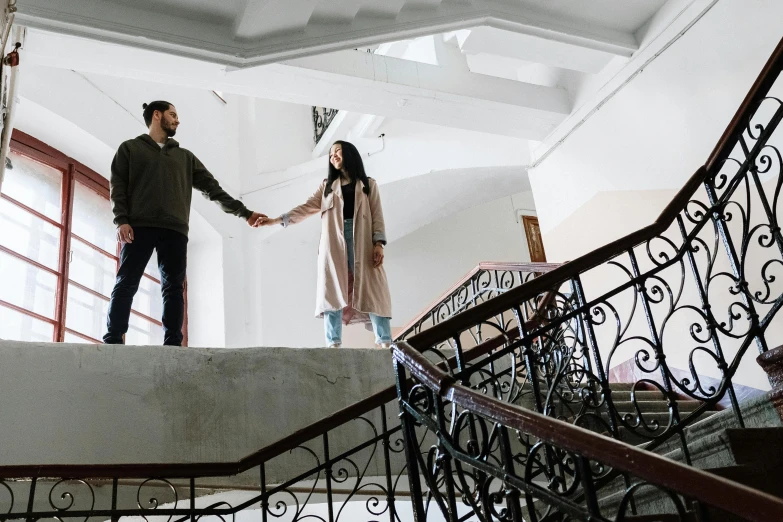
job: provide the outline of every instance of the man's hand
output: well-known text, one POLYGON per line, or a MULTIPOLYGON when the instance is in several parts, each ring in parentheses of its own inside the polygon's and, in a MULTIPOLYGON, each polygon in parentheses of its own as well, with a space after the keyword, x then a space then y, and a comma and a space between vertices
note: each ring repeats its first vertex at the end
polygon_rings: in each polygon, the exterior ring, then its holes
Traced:
POLYGON ((256 228, 260 225, 259 221, 268 217, 264 214, 257 212, 253 212, 249 218, 247 218, 247 222, 250 227, 256 228))
POLYGON ((134 238, 134 232, 131 226, 127 224, 123 224, 118 227, 116 236, 118 241, 121 243, 132 243, 134 238))
POLYGON ((378 242, 374 244, 373 259, 375 268, 382 266, 384 259, 384 250, 382 244, 378 242))

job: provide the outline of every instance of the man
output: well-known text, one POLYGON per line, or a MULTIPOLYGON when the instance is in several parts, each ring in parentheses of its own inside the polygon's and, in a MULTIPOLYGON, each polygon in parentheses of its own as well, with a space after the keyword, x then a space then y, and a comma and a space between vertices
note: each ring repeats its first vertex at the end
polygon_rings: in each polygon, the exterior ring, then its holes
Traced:
POLYGON ((118 239, 123 244, 120 256, 120 264, 108 311, 107 332, 103 339, 106 344, 122 344, 127 331, 132 301, 153 251, 157 251, 163 301, 162 319, 165 345, 180 346, 183 338, 184 300, 183 284, 185 280, 190 207, 193 187, 200 190, 207 198, 218 203, 224 211, 245 219, 249 225, 254 227, 263 214, 251 211, 223 190, 215 179, 193 153, 181 147, 173 138, 179 125, 176 108, 165 100, 144 104, 143 116, 149 132, 121 144, 111 165, 110 195, 118 239))

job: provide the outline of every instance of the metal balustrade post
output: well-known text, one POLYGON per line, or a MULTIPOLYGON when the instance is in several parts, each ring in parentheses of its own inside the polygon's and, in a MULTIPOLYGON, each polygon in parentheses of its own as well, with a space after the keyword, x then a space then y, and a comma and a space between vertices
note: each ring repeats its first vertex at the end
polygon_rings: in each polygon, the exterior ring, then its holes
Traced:
POLYGON ((409 395, 410 391, 406 378, 406 369, 402 363, 394 361, 397 392, 400 410, 400 419, 407 465, 412 509, 415 522, 426 522, 419 468, 415 453, 418 449, 418 442, 415 431, 414 423, 410 415, 405 408, 405 403, 410 400, 409 395))
POLYGON ((609 427, 613 438, 620 439, 619 429, 616 409, 613 402, 612 393, 607 373, 604 369, 603 362, 595 331, 592 325, 583 286, 581 281, 581 277, 577 276, 571 280, 572 291, 576 298, 578 308, 583 310, 578 316, 586 334, 587 345, 594 359, 596 376, 600 383, 602 393, 606 402, 609 421, 609 427))
POLYGON ((261 494, 262 492, 261 500, 262 522, 267 522, 268 517, 269 499, 267 492, 265 463, 263 461, 259 467, 261 494))
POLYGON ((195 509, 196 511, 195 500, 196 496, 195 491, 195 478, 191 478, 189 481, 190 507, 190 513, 191 511, 190 518, 191 522, 196 522, 195 509))
POLYGON ((120 517, 116 514, 117 508, 118 486, 118 480, 116 477, 112 479, 112 489, 111 508, 112 514, 111 518, 112 522, 118 522, 120 517))
POLYGON ((386 406, 381 404, 380 412, 381 410, 383 439, 382 441, 386 479, 387 497, 387 504, 389 512, 389 522, 395 522, 396 515, 395 502, 394 485, 392 481, 392 475, 390 453, 390 438, 386 416, 386 406))
POLYGON ((330 460, 329 450, 328 431, 322 435, 324 456, 326 487, 328 510, 328 518, 329 522, 334 522, 334 511, 332 489, 332 464, 330 460))
MULTIPOLYGON (((661 383, 666 393, 669 404, 671 417, 675 427, 680 424, 679 408, 673 393, 673 389, 667 368, 666 357, 649 300, 645 286, 647 279, 641 276, 638 261, 632 248, 628 253, 631 264, 633 277, 636 282, 635 287, 640 299, 650 333, 650 340, 655 351, 657 362, 660 368, 661 383)), ((692 465, 690 452, 684 432, 682 430, 678 432, 685 460, 688 465, 692 465)), ((643 412, 638 414, 642 416, 643 412)))
MULTIPOLYGON (((444 409, 444 404, 439 395, 433 393, 434 399, 434 404, 438 429, 438 436, 439 442, 437 450, 438 454, 435 465, 440 464, 443 474, 448 508, 447 519, 450 522, 458 522, 458 518, 456 503, 456 496, 454 484, 452 465, 452 458, 448 451, 444 451, 440 442, 441 437, 446 437, 450 433, 446 423, 444 409)), ((456 434, 452 433, 452 441, 456 434)), ((456 415, 455 411, 452 415, 456 415)))
POLYGON ((601 519, 600 509, 592 471, 589 460, 581 455, 578 455, 575 463, 580 475, 584 494, 585 502, 591 521, 594 516, 597 521, 601 519))
MULTIPOLYGON (((500 450, 502 458, 503 468, 506 474, 510 476, 516 476, 514 462, 514 458, 508 434, 508 429, 504 426, 498 424, 500 450)), ((520 495, 516 488, 506 486, 506 502, 507 508, 511 514, 511 520, 514 522, 524 522, 520 501, 520 495)))
MULTIPOLYGON (((523 344, 523 354, 528 375, 528 379, 530 382, 537 412, 546 415, 542 400, 540 386, 538 381, 537 356, 538 356, 532 348, 532 340, 523 344)), ((520 307, 518 305, 514 307, 514 313, 516 317, 520 334, 520 339, 524 339, 528 334, 520 307)), ((552 476, 556 468, 555 463, 557 459, 549 446, 545 450, 547 470, 552 476)))
POLYGON ((33 512, 34 505, 34 501, 38 477, 33 477, 30 484, 28 501, 27 512, 28 516, 26 519, 27 522, 36 522, 37 519, 31 516, 33 512))
POLYGON ((744 428, 744 422, 736 396, 732 379, 726 373, 728 365, 717 332, 716 321, 709 301, 709 297, 702 282, 700 273, 691 244, 688 241, 688 236, 682 216, 678 214, 677 222, 683 241, 683 247, 686 253, 698 291, 701 304, 701 308, 704 313, 713 346, 719 359, 719 368, 723 374, 728 380, 728 392, 731 404, 740 427, 744 428))

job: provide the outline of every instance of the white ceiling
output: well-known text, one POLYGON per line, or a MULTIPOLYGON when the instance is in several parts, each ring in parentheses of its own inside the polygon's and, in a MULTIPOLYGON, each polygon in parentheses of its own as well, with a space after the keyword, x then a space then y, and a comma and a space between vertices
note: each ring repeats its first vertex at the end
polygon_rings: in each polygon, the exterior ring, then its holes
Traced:
POLYGON ((18 0, 18 19, 30 26, 155 49, 242 67, 429 34, 484 25, 628 57, 637 49, 636 32, 664 5, 665 0, 477 0, 314 0, 69 0, 18 0))

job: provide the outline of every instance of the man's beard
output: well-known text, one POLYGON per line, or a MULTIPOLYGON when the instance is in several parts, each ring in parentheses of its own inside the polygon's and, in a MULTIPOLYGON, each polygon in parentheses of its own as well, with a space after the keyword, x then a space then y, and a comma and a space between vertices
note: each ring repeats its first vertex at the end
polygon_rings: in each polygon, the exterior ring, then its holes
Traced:
POLYGON ((161 122, 161 128, 166 134, 169 138, 173 137, 176 133, 176 128, 167 122, 163 121, 165 122, 161 122))

